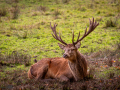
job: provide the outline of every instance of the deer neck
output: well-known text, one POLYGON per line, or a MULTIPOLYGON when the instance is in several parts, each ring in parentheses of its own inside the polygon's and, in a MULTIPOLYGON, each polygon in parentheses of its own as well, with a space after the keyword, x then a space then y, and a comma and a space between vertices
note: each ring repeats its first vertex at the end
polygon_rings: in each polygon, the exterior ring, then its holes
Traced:
POLYGON ((76 56, 75 60, 72 60, 75 62, 71 62, 71 60, 68 60, 68 63, 71 71, 76 81, 81 80, 79 79, 83 79, 84 75, 84 70, 83 63, 81 59, 82 59, 82 57, 79 51, 76 52, 76 56))

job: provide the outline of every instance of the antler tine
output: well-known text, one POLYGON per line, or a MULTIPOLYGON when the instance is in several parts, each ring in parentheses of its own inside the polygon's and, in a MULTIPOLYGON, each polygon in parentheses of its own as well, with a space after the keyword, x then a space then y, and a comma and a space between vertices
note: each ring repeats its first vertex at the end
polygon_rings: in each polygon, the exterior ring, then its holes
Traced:
POLYGON ((80 35, 80 30, 78 36, 78 37, 76 42, 73 42, 73 44, 74 46, 79 39, 80 35))
POLYGON ((72 42, 74 46, 74 29, 72 32, 73 37, 72 35, 72 42))
POLYGON ((52 36, 57 40, 59 41, 65 45, 66 45, 68 44, 64 42, 61 37, 60 33, 59 31, 59 36, 57 35, 56 28, 57 25, 56 22, 52 28, 51 23, 50 21, 50 26, 53 32, 52 36))
POLYGON ((78 36, 77 40, 78 42, 80 35, 80 30, 78 36))
MULTIPOLYGON (((76 44, 82 40, 94 30, 94 29, 100 24, 95 21, 94 23, 94 19, 93 17, 92 22, 89 18, 90 23, 89 30, 87 32, 87 27, 86 27, 84 35, 79 39, 79 37, 76 42, 73 43, 76 44)), ((79 35, 78 34, 78 36, 79 36, 79 35)))

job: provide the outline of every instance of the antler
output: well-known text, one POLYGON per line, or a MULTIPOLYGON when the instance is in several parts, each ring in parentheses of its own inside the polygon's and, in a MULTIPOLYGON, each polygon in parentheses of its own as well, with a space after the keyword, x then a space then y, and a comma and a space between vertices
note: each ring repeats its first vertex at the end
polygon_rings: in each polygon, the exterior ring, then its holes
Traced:
POLYGON ((94 29, 100 24, 95 21, 94 23, 94 17, 92 21, 89 19, 90 23, 89 30, 87 32, 87 27, 86 27, 84 35, 79 39, 80 35, 80 30, 78 36, 76 43, 75 41, 74 43, 74 30, 73 33, 72 41, 73 45, 74 45, 81 41, 82 40, 94 30, 94 29))
POLYGON ((53 28, 51 25, 51 21, 50 23, 50 26, 53 32, 52 36, 57 40, 64 44, 65 45, 66 45, 68 44, 64 42, 61 37, 60 33, 59 31, 59 36, 57 35, 56 28, 57 24, 54 24, 53 28))

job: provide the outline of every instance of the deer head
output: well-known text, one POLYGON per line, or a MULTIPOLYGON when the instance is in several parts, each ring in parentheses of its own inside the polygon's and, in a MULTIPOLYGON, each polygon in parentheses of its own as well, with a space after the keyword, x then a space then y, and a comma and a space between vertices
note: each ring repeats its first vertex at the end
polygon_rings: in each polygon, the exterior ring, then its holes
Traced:
POLYGON ((68 44, 62 40, 60 32, 59 31, 59 35, 57 35, 56 28, 57 24, 53 24, 55 25, 52 27, 50 22, 50 26, 53 32, 52 36, 57 40, 61 42, 63 44, 58 43, 59 47, 65 51, 63 55, 63 57, 70 60, 70 61, 74 61, 75 60, 77 56, 76 57, 77 53, 78 47, 79 49, 81 44, 79 43, 88 35, 100 24, 95 21, 94 22, 94 17, 92 21, 89 19, 90 22, 89 29, 87 32, 87 27, 86 27, 84 35, 80 38, 80 31, 79 31, 78 37, 76 42, 74 42, 74 30, 73 32, 72 36, 73 34, 72 39, 72 44, 68 44))

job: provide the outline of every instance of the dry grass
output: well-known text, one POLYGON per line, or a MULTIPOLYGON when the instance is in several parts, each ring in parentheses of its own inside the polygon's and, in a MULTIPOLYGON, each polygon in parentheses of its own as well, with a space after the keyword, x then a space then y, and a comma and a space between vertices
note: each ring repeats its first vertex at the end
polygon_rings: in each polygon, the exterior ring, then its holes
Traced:
POLYGON ((25 66, 29 66, 31 61, 31 57, 29 55, 20 53, 16 51, 14 51, 10 54, 2 55, 0 55, 0 63, 1 65, 5 65, 10 66, 16 64, 24 64, 25 66))

